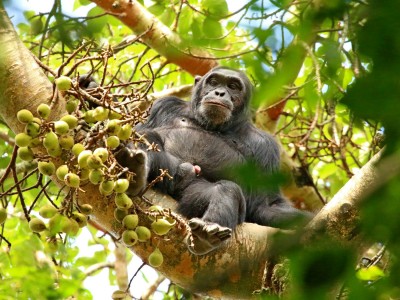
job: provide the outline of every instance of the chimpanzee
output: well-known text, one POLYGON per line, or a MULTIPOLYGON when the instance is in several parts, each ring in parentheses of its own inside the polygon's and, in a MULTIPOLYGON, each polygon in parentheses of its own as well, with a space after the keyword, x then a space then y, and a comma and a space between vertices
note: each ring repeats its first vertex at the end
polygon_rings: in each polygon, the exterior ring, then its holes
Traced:
MULTIPOLYGON (((227 167, 252 161, 264 171, 269 174, 278 170, 280 158, 278 146, 270 135, 255 128, 250 121, 249 107, 252 91, 252 86, 248 78, 243 72, 224 67, 218 67, 213 69, 203 77, 196 77, 192 98, 190 102, 174 97, 168 97, 157 100, 151 110, 147 121, 137 127, 137 131, 144 134, 149 142, 157 144, 159 151, 147 151, 148 182, 154 179, 160 174, 160 169, 167 169, 173 180, 165 179, 155 186, 162 191, 171 195, 179 202, 178 211, 188 219, 192 232, 192 237, 188 241, 189 250, 193 253, 200 255, 211 251, 231 236, 233 228, 245 221, 267 226, 284 227, 294 219, 308 220, 311 214, 293 208, 282 196, 279 191, 263 192, 242 188, 225 172, 227 167)), ((144 161, 144 151, 134 149, 133 145, 128 145, 117 154, 117 160, 126 167, 137 170, 137 163, 133 159, 144 161)))

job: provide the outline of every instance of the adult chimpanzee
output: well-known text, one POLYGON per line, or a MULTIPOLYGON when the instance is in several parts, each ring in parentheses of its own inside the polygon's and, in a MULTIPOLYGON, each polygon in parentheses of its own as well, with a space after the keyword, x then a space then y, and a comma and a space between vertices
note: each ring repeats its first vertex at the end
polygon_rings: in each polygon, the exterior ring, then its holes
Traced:
MULTIPOLYGON (((192 230, 192 243, 188 247, 194 254, 204 254, 214 249, 231 236, 232 229, 244 221, 270 226, 279 227, 284 226, 294 219, 308 219, 309 214, 293 208, 276 190, 268 193, 243 189, 224 172, 227 167, 250 161, 254 162, 267 173, 275 172, 279 166, 279 148, 271 136, 259 130, 252 125, 249 118, 249 103, 253 87, 246 75, 242 72, 224 67, 216 67, 203 77, 197 77, 191 102, 187 102, 175 97, 168 97, 158 100, 151 109, 148 121, 136 129, 145 135, 148 141, 158 144, 159 152, 151 151, 147 152, 148 181, 154 180, 160 173, 160 169, 167 169, 174 180, 165 179, 155 187, 173 196, 179 202, 178 209, 181 214, 190 219, 189 224, 192 230)), ((133 149, 132 144, 116 155, 121 164, 133 169, 139 165, 131 159, 143 160, 143 152, 133 149)))

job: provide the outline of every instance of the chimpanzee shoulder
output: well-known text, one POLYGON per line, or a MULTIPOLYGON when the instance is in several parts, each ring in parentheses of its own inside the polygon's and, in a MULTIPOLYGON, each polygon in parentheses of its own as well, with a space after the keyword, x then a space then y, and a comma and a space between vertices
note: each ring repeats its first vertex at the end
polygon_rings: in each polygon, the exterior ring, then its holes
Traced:
POLYGON ((150 110, 149 116, 146 123, 140 126, 140 128, 147 129, 159 128, 160 127, 172 124, 174 120, 178 117, 184 117, 189 115, 190 109, 189 103, 177 97, 172 96, 168 96, 159 99, 155 102, 150 110))

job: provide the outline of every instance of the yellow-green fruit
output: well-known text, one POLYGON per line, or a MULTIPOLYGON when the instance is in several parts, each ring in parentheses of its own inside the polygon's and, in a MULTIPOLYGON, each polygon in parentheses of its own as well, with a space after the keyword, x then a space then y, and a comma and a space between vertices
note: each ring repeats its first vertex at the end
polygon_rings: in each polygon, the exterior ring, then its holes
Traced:
POLYGON ((36 218, 32 218, 29 222, 29 226, 32 231, 35 232, 40 232, 45 230, 46 228, 46 226, 44 222, 40 219, 36 218))
POLYGON ((62 165, 58 167, 56 171, 56 175, 59 180, 63 181, 65 176, 69 171, 68 166, 66 165, 62 165))
POLYGON ((132 230, 125 230, 122 235, 122 239, 123 241, 126 246, 131 246, 137 243, 138 239, 138 236, 136 232, 132 230))
POLYGON ((136 232, 138 236, 138 240, 141 242, 145 242, 151 238, 151 231, 146 227, 142 226, 138 226, 137 228, 136 226, 135 232, 136 232))
POLYGON ((112 135, 117 135, 119 132, 121 128, 121 125, 120 125, 118 120, 110 120, 107 125, 106 129, 109 134, 112 135))
POLYGON ((61 76, 56 79, 55 78, 55 83, 59 91, 65 91, 71 88, 72 85, 72 81, 69 77, 65 76, 61 76))
POLYGON ((93 154, 99 157, 103 161, 101 162, 105 162, 108 158, 109 157, 108 150, 105 148, 99 147, 101 148, 96 148, 93 152, 93 154))
POLYGON ((125 209, 129 209, 133 204, 132 200, 130 198, 127 194, 123 193, 119 193, 121 194, 117 194, 115 198, 115 203, 118 208, 125 209))
POLYGON ((149 256, 148 260, 150 265, 153 267, 158 267, 162 265, 163 261, 163 256, 161 252, 157 247, 149 256))
POLYGON ((107 119, 108 118, 109 110, 101 106, 95 108, 93 113, 93 117, 95 121, 103 121, 107 119))
POLYGON ((94 110, 89 110, 85 112, 83 116, 85 122, 89 123, 93 123, 95 122, 94 115, 94 110))
POLYGON ((114 211, 114 217, 117 221, 122 222, 122 221, 127 214, 128 216, 128 211, 123 209, 117 208, 114 211))
MULTIPOLYGON (((156 213, 161 213, 163 210, 164 209, 160 206, 158 205, 154 205, 148 208, 149 212, 156 213)), ((149 215, 149 219, 153 221, 157 218, 156 217, 150 216, 149 215)))
POLYGON ((51 235, 54 235, 62 231, 62 228, 67 225, 64 225, 69 222, 68 218, 58 213, 57 214, 50 218, 48 225, 49 231, 51 235))
POLYGON ((72 216, 73 220, 75 220, 78 224, 80 228, 81 228, 87 225, 87 219, 86 215, 82 214, 83 213, 74 212, 72 216))
POLYGON ((20 147, 17 153, 20 158, 21 159, 25 161, 30 161, 34 159, 34 154, 32 150, 30 148, 26 147, 20 147))
POLYGON ((66 115, 61 118, 61 121, 63 121, 67 123, 69 127, 69 129, 74 129, 78 124, 78 120, 75 116, 71 115, 66 115))
POLYGON ((122 115, 118 112, 111 110, 109 114, 109 118, 110 120, 117 119, 121 119, 122 115))
POLYGON ((52 157, 58 157, 62 154, 62 150, 60 146, 59 146, 55 148, 47 148, 47 153, 52 157))
POLYGON ((68 220, 62 223, 61 231, 69 235, 76 236, 80 228, 79 224, 73 219, 71 219, 64 217, 68 220))
POLYGON ((132 125, 128 124, 126 124, 122 126, 121 129, 117 135, 120 140, 126 140, 130 138, 132 134, 133 130, 132 125))
POLYGON ((88 162, 88 158, 92 155, 92 151, 90 150, 83 150, 83 151, 79 153, 78 158, 78 163, 81 168, 86 168, 88 165, 87 160, 88 162))
POLYGON ((21 109, 23 110, 18 111, 17 116, 17 118, 20 122, 25 124, 33 121, 33 115, 30 111, 26 109, 21 109))
POLYGON ((72 148, 74 144, 74 138, 70 135, 69 135, 66 134, 59 137, 59 143, 61 147, 62 148, 68 150, 72 148))
POLYGON ((15 143, 20 147, 25 147, 29 146, 32 139, 33 138, 25 133, 18 133, 15 137, 15 143))
POLYGON ((43 145, 48 149, 55 149, 58 147, 59 147, 58 137, 53 131, 49 131, 45 136, 43 140, 43 145))
POLYGON ((42 206, 39 211, 39 215, 46 219, 51 218, 57 214, 58 213, 58 209, 52 205, 48 204, 46 204, 42 206))
POLYGON ((81 152, 85 150, 85 149, 84 145, 80 143, 76 143, 72 148, 72 153, 77 157, 81 152))
POLYGON ((64 121, 58 120, 60 121, 55 121, 54 124, 55 132, 60 135, 68 133, 69 129, 70 129, 68 123, 67 123, 64 121))
POLYGON ((112 180, 105 180, 101 182, 100 186, 100 190, 102 190, 107 193, 108 192, 112 192, 114 187, 114 181, 112 180))
POLYGON ((159 218, 151 224, 151 227, 153 231, 154 232, 158 235, 164 235, 168 233, 173 226, 174 228, 175 222, 171 223, 167 220, 163 218, 159 218))
POLYGON ((114 187, 114 191, 118 193, 125 193, 129 186, 129 183, 128 179, 118 179, 115 183, 114 187))
POLYGON ((86 168, 81 168, 80 171, 79 175, 82 182, 83 181, 89 179, 90 171, 90 169, 86 168))
POLYGON ((42 144, 42 142, 38 137, 34 137, 36 138, 31 139, 29 147, 33 148, 37 147, 42 144))
POLYGON ((7 217, 7 210, 3 207, 1 207, 0 210, 0 225, 1 225, 6 221, 7 217))
POLYGON ((39 172, 43 174, 44 175, 50 176, 54 174, 55 170, 55 166, 53 162, 40 161, 39 163, 38 161, 38 166, 39 172))
POLYGON ((103 165, 101 158, 96 155, 93 155, 93 154, 89 156, 87 160, 87 167, 90 169, 98 169, 102 167, 103 165))
POLYGON ((80 178, 77 174, 71 173, 67 173, 64 178, 64 181, 67 186, 74 188, 78 188, 80 183, 80 178))
POLYGON ((31 137, 37 137, 39 135, 40 131, 40 124, 37 124, 39 123, 32 121, 34 122, 29 122, 25 127, 25 133, 31 137))
POLYGON ((113 149, 117 148, 119 146, 120 142, 119 138, 116 136, 109 136, 106 141, 107 148, 108 147, 112 149, 113 149))
POLYGON ((44 103, 41 103, 37 108, 37 112, 41 118, 46 119, 49 117, 51 111, 50 106, 44 103))
POLYGON ((89 181, 93 184, 97 185, 98 184, 104 180, 104 174, 102 170, 98 169, 92 169, 94 170, 90 170, 89 175, 89 181))
POLYGON ((77 108, 79 104, 79 100, 76 99, 72 99, 66 102, 66 109, 69 114, 73 113, 77 108))
POLYGON ((139 221, 139 218, 137 214, 130 214, 128 215, 127 215, 123 218, 122 223, 125 228, 130 230, 134 230, 137 226, 139 221))
POLYGON ((80 205, 79 208, 81 212, 82 213, 86 215, 90 215, 92 213, 93 209, 93 207, 89 204, 82 204, 84 205, 80 205))

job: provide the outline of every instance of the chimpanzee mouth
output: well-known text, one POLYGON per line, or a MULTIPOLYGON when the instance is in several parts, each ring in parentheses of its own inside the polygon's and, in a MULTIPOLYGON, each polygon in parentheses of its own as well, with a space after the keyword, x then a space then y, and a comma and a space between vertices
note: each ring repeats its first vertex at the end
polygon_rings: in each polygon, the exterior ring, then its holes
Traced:
POLYGON ((209 101, 204 102, 204 104, 218 106, 222 107, 226 109, 231 110, 230 107, 220 102, 216 101, 212 101, 208 100, 209 101))

